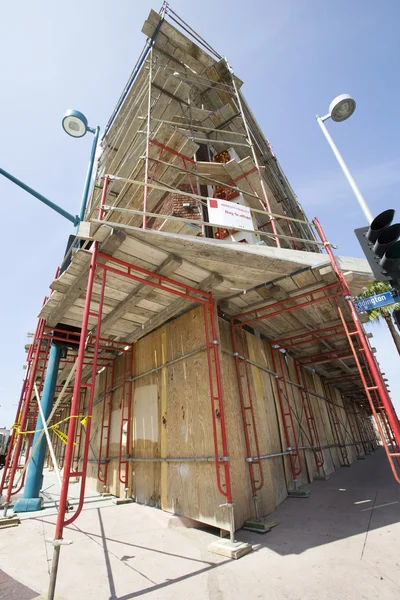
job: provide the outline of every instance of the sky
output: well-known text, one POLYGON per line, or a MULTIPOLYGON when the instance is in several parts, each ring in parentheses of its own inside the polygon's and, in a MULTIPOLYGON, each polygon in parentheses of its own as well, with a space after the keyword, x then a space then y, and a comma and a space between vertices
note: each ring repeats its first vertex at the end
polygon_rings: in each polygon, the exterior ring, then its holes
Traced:
MULTIPOLYGON (((169 5, 221 54, 227 57, 236 74, 244 81, 243 92, 308 215, 319 218, 330 241, 338 245, 340 255, 363 256, 353 231, 367 223, 314 117, 326 114, 332 98, 346 92, 357 100, 355 114, 345 123, 326 123, 374 214, 398 206, 400 185, 399 123, 395 112, 400 104, 400 83, 397 75, 400 63, 399 0, 338 0, 331 2, 316 0, 254 0, 226 2, 173 0, 169 5)), ((146 40, 140 31, 151 7, 158 11, 161 4, 145 0, 116 0, 112 3, 101 0, 70 0, 67 12, 63 4, 49 0, 5 2, 2 9, 0 92, 1 135, 0 166, 72 213, 78 213, 92 140, 90 135, 75 140, 64 133, 60 124, 66 108, 75 108, 85 113, 91 126, 104 128, 146 40)), ((0 175, 2 253, 0 306, 3 340, 0 346, 0 427, 13 424, 23 378, 27 335, 35 329, 37 315, 56 269, 60 263, 73 225, 0 175)), ((399 358, 384 324, 372 327, 378 359, 390 382, 393 401, 400 413, 400 379, 399 358)))

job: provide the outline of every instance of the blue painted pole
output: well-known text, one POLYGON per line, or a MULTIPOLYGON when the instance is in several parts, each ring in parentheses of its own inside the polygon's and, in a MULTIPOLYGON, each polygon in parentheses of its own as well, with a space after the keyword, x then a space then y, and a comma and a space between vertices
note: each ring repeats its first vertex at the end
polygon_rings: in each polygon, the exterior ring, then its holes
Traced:
POLYGON ((79 215, 79 220, 77 224, 76 222, 76 227, 75 231, 77 232, 79 227, 79 222, 83 220, 85 215, 89 193, 92 176, 97 145, 99 136, 100 128, 96 127, 94 131, 95 136, 93 142, 90 157, 86 179, 83 193, 79 215))
MULTIPOLYGON (((41 510, 41 500, 39 496, 43 480, 43 469, 47 444, 46 437, 43 436, 29 464, 24 490, 23 498, 17 501, 14 508, 14 512, 26 512, 41 510)), ((60 359, 63 346, 52 344, 49 355, 48 363, 42 396, 41 403, 45 419, 47 420, 50 414, 52 409, 60 359)), ((36 429, 40 431, 43 427, 43 423, 39 413, 37 421, 36 429)), ((41 432, 37 431, 34 435, 32 446, 33 449, 41 432)))
POLYGON ((2 175, 26 191, 54 210, 64 217, 70 221, 75 225, 79 222, 78 217, 71 214, 65 210, 61 207, 54 203, 32 188, 25 184, 21 181, 0 167, 0 175, 2 175))

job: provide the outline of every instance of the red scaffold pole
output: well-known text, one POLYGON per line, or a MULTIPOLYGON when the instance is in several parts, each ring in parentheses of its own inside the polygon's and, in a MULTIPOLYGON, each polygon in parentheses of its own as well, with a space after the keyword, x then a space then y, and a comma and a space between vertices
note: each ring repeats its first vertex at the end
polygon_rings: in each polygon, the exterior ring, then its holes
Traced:
MULTIPOLYGON (((82 471, 73 473, 72 468, 73 461, 76 424, 77 419, 72 417, 69 421, 68 434, 68 440, 65 453, 63 478, 61 487, 55 534, 53 543, 54 549, 50 577, 48 596, 50 600, 54 598, 60 552, 63 536, 63 529, 77 518, 83 507, 84 492, 87 470, 89 445, 90 445, 91 420, 94 396, 97 361, 99 348, 101 323, 105 289, 106 271, 103 275, 99 305, 98 314, 91 312, 91 303, 97 264, 99 242, 95 241, 92 247, 92 256, 90 264, 87 289, 83 315, 75 377, 74 390, 71 403, 70 416, 74 417, 78 415, 82 383, 82 374, 88 333, 89 317, 96 315, 98 322, 96 331, 91 379, 91 384, 84 384, 90 389, 90 393, 87 411, 87 421, 82 466, 82 471), (81 478, 80 494, 78 506, 72 517, 65 521, 68 505, 68 494, 69 482, 72 474, 81 478)), ((105 204, 109 183, 109 179, 105 177, 101 199, 100 220, 104 213, 103 208, 105 204)))
POLYGON ((279 349, 274 348, 274 344, 270 342, 270 347, 273 369, 276 374, 275 381, 282 420, 287 447, 291 452, 289 456, 294 485, 297 490, 298 478, 301 473, 303 468, 299 446, 297 438, 290 400, 289 392, 285 375, 285 368, 282 354, 279 349), (278 352, 281 375, 278 374, 277 362, 275 356, 275 352, 278 352), (284 391, 280 388, 280 381, 283 381, 284 391))
POLYGON ((352 299, 351 292, 347 282, 343 274, 339 268, 329 243, 318 220, 315 217, 314 221, 317 231, 330 259, 332 266, 341 286, 345 300, 353 322, 355 326, 355 331, 350 332, 347 325, 346 321, 340 308, 338 307, 340 317, 356 362, 359 373, 373 414, 379 431, 396 481, 400 484, 400 478, 393 463, 391 453, 386 443, 385 436, 379 421, 371 392, 376 392, 379 396, 381 405, 386 414, 390 426, 394 436, 394 441, 398 447, 400 443, 400 424, 391 401, 389 397, 377 364, 363 329, 352 299), (374 385, 369 386, 367 382, 355 348, 352 339, 353 335, 357 335, 361 344, 364 360, 368 366, 374 385))
MULTIPOLYGON (((21 431, 25 431, 28 420, 30 403, 40 356, 40 351, 43 335, 45 323, 45 319, 39 319, 33 343, 36 341, 37 347, 29 372, 28 383, 23 387, 24 397, 21 396, 19 409, 22 410, 22 414, 17 416, 17 420, 20 415, 20 422, 18 423, 21 431)), ((17 470, 21 451, 22 444, 24 439, 23 435, 18 435, 16 441, 11 464, 6 497, 6 503, 10 502, 15 474, 17 470)), ((11 449, 16 434, 14 434, 14 438, 10 444, 11 449)), ((6 474, 6 465, 5 468, 4 478, 6 474)))
POLYGON ((247 459, 256 519, 259 518, 258 510, 257 493, 264 485, 264 476, 261 459, 253 401, 246 348, 246 342, 243 328, 238 324, 234 324, 234 317, 231 321, 231 329, 236 371, 244 434, 245 440, 247 459), (236 335, 236 329, 240 329, 240 336, 243 356, 239 356, 238 345, 236 335), (242 363, 244 363, 244 374, 245 386, 242 382, 242 363), (259 480, 256 480, 255 468, 257 465, 259 480))

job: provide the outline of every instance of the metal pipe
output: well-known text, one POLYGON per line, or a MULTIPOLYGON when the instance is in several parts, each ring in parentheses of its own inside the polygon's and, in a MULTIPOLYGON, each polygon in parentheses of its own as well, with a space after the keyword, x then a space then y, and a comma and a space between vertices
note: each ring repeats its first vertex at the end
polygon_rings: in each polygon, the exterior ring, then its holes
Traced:
MULTIPOLYGON (((82 324, 76 369, 75 381, 70 413, 72 416, 78 414, 81 386, 81 378, 82 374, 88 328, 92 292, 95 278, 96 265, 98 248, 98 243, 96 240, 93 247, 93 252, 90 266, 82 324)), ((70 421, 68 431, 68 441, 65 456, 65 464, 63 480, 63 484, 60 493, 59 509, 57 519, 55 535, 55 540, 62 539, 64 525, 67 506, 67 501, 70 473, 73 456, 76 421, 73 417, 70 421)), ((109 180, 105 177, 102 198, 102 204, 104 204, 108 188, 109 180)), ((90 440, 90 423, 91 419, 89 417, 86 435, 90 440)), ((94 380, 92 386, 94 389, 94 380)), ((83 468, 86 468, 84 463, 83 468)), ((87 461, 87 454, 85 457, 87 461)))
POLYGON ((225 461, 222 462, 224 477, 224 481, 221 480, 221 463, 219 459, 219 439, 224 457, 228 456, 228 443, 227 439, 223 398, 221 373, 220 368, 220 355, 219 344, 213 299, 210 295, 209 305, 203 304, 203 319, 205 338, 207 350, 207 362, 209 379, 210 399, 213 431, 214 443, 214 451, 216 462, 216 471, 217 487, 221 495, 225 497, 228 504, 232 504, 232 497, 231 480, 229 464, 225 461), (219 436, 217 430, 217 425, 220 430, 219 436))
POLYGON ((371 223, 373 219, 372 214, 355 181, 338 149, 327 129, 324 124, 324 119, 317 115, 316 118, 319 125, 339 164, 363 212, 368 222, 371 223))
MULTIPOLYGON (((150 142, 151 124, 151 97, 152 75, 152 48, 151 46, 149 57, 149 70, 148 93, 148 105, 147 120, 146 143, 145 175, 144 177, 145 183, 143 203, 143 210, 144 214, 147 210, 148 187, 149 157, 150 142)), ((147 218, 145 213, 143 217, 143 229, 147 229, 147 218)))
MULTIPOLYGON (((321 237, 321 240, 325 243, 326 249, 331 260, 335 272, 341 284, 349 311, 351 315, 363 350, 365 361, 378 388, 379 393, 390 423, 395 434, 396 440, 400 441, 400 424, 393 406, 391 402, 381 376, 374 356, 372 352, 362 326, 357 312, 353 303, 349 286, 343 274, 340 270, 336 262, 335 258, 328 242, 317 219, 314 219, 321 237)), ((360 376, 364 384, 365 378, 359 363, 357 366, 359 370, 360 376)), ((345 328, 347 326, 342 317, 342 322, 345 328)))
POLYGON ((202 138, 192 137, 190 138, 194 141, 202 143, 213 143, 211 144, 221 143, 225 145, 239 146, 248 148, 251 146, 248 144, 231 141, 225 140, 220 140, 208 138, 202 138))
MULTIPOLYGON (((34 339, 32 343, 33 344, 37 343, 37 349, 31 366, 29 372, 29 378, 23 403, 19 424, 21 430, 25 430, 28 419, 30 401, 39 360, 39 354, 45 323, 45 319, 39 319, 34 339)), ((23 441, 23 436, 18 434, 12 459, 6 497, 6 501, 9 503, 12 493, 14 479, 18 464, 23 441)))
MULTIPOLYGON (((45 458, 46 446, 46 438, 40 434, 46 433, 46 421, 50 415, 54 400, 54 395, 57 379, 62 346, 54 344, 51 347, 44 385, 42 395, 42 404, 38 406, 40 412, 36 424, 36 430, 32 443, 35 448, 40 435, 41 439, 36 449, 32 451, 32 456, 30 465, 27 474, 24 492, 23 499, 17 500, 15 507, 15 511, 36 511, 41 509, 41 502, 39 495, 43 481, 43 467, 45 458)), ((39 399, 37 398, 38 403, 40 403, 39 399)))
POLYGON ((164 20, 163 16, 155 29, 155 30, 150 40, 147 40, 146 45, 142 52, 142 56, 140 57, 136 65, 114 110, 106 126, 102 139, 106 136, 108 132, 120 110, 143 64, 151 48, 164 20))
MULTIPOLYGON (((280 377, 278 373, 251 360, 247 358, 247 362, 253 366, 270 374, 274 377, 280 377)), ((340 408, 344 408, 340 405, 335 403, 325 396, 312 391, 310 389, 307 393, 324 401, 340 408)), ((299 383, 296 383, 288 379, 285 380, 289 385, 305 390, 299 383)), ((231 356, 235 355, 233 353, 226 350, 221 350, 225 353, 231 356)), ((241 360, 245 360, 242 355, 238 354, 238 358, 241 360)))
MULTIPOLYGON (((231 75, 232 83, 237 99, 239 109, 242 116, 242 120, 245 128, 253 159, 255 165, 257 169, 264 198, 265 205, 268 212, 272 211, 271 210, 269 201, 264 182, 263 176, 259 165, 248 125, 244 113, 241 100, 237 88, 233 71, 228 62, 225 58, 226 65, 231 75)), ((271 217, 271 223, 274 235, 277 236, 277 229, 275 217, 271 217)), ((280 242, 278 237, 276 240, 276 246, 280 248, 280 242)))
MULTIPOLYGON (((322 450, 332 448, 339 447, 339 444, 327 444, 320 446, 316 447, 308 446, 304 445, 298 446, 299 450, 313 450, 311 451, 322 449, 322 450)), ((284 456, 293 454, 293 450, 289 450, 283 452, 275 453, 260 455, 260 459, 267 459, 271 458, 284 456)), ((256 461, 258 457, 253 457, 247 458, 244 460, 249 463, 256 461)), ((354 443, 349 443, 341 444, 344 446, 352 446, 357 445, 358 442, 352 442, 354 443)), ((367 442, 372 442, 372 440, 367 440, 367 442)))
MULTIPOLYGON (((204 201, 204 197, 200 195, 156 184, 147 184, 147 187, 151 187, 158 190, 176 194, 177 195, 185 196, 204 201)), ((313 223, 263 210, 248 207, 250 211, 256 213, 287 220, 299 223, 313 225, 313 223)), ((146 183, 136 179, 128 178, 110 174, 105 175, 111 180, 122 181, 144 187, 146 183)), ((183 172, 185 171, 185 169, 157 159, 151 159, 157 162, 170 166, 183 172)), ((245 194, 248 194, 255 198, 260 198, 255 194, 250 194, 247 192, 236 187, 228 186, 235 190, 245 194)), ((196 164, 196 161, 175 152, 176 155, 188 162, 196 164)), ((325 263, 321 262, 321 264, 305 267, 305 270, 316 268, 317 266, 321 266, 325 263)), ((165 151, 172 152, 171 150, 161 144, 155 144, 167 150, 165 151)), ((108 206, 108 209, 117 210, 117 207, 108 206)), ((222 186, 227 185, 222 182, 215 182, 222 186)), ((234 182, 238 181, 241 178, 235 178, 234 182)), ((155 141, 151 140, 154 145, 155 141)), ((286 274, 282 279, 287 277, 286 274)), ((320 241, 318 244, 322 245, 320 241)), ((118 210, 124 210, 123 208, 118 210)), ((300 241, 305 241, 301 239, 300 241)))
POLYGON ((77 232, 79 228, 80 221, 84 220, 89 193, 91 180, 92 178, 94 163, 100 130, 98 125, 95 130, 94 138, 92 146, 86 178, 80 209, 79 216, 79 220, 76 226, 75 232, 77 232))
POLYGON ((337 306, 340 318, 347 336, 349 344, 352 350, 359 374, 373 414, 394 476, 397 482, 400 483, 400 478, 392 459, 392 456, 387 444, 381 427, 378 418, 373 398, 370 392, 373 390, 377 392, 387 416, 390 425, 393 431, 396 443, 400 444, 400 424, 395 410, 386 389, 375 358, 353 302, 349 286, 343 274, 340 270, 329 243, 317 218, 314 218, 314 222, 321 240, 325 243, 326 250, 330 258, 333 269, 342 288, 343 294, 349 311, 356 328, 355 332, 349 332, 346 321, 343 315, 341 308, 337 306), (362 349, 365 363, 369 370, 374 386, 368 386, 362 367, 351 336, 356 334, 362 349))
MULTIPOLYGON (((183 218, 174 216, 148 212, 132 209, 128 209, 106 206, 105 210, 111 211, 124 212, 139 215, 144 215, 156 218, 181 222, 198 226, 200 230, 202 225, 215 228, 226 228, 226 224, 211 223, 211 222, 199 220, 183 218)), ((259 231, 256 234, 268 238, 275 238, 285 239, 303 242, 304 240, 280 234, 276 234, 259 231)), ((124 229, 137 229, 136 227, 122 223, 116 223, 106 220, 107 225, 118 227, 124 229)), ((241 233, 242 232, 256 233, 254 229, 240 228, 241 233)), ((91 223, 104 224, 104 222, 97 219, 92 219, 91 223)), ((319 242, 311 242, 316 245, 323 245, 319 242)), ((170 189, 167 191, 175 193, 175 190, 170 189)), ((188 192, 186 195, 190 195, 188 192)))
POLYGON ((169 16, 172 19, 183 29, 187 31, 193 38, 209 52, 214 55, 218 59, 222 59, 222 56, 217 53, 208 43, 208 42, 201 37, 192 27, 188 24, 167 4, 166 12, 169 16), (177 17, 178 21, 172 17, 171 13, 177 17))
POLYGON ((58 544, 54 546, 50 575, 50 579, 47 600, 54 600, 55 589, 56 585, 57 577, 58 567, 60 552, 60 547, 62 547, 58 544))
POLYGON ((43 409, 41 405, 41 401, 39 392, 36 383, 34 385, 36 398, 40 415, 42 422, 47 441, 49 451, 53 464, 59 484, 61 490, 62 483, 60 470, 59 470, 54 450, 50 437, 49 431, 46 422, 46 418, 44 414, 43 409))
POLYGON ((221 462, 229 462, 229 456, 222 456, 217 459, 214 457, 168 457, 164 458, 160 457, 148 458, 143 458, 129 457, 125 459, 129 462, 214 462, 217 460, 221 462))
MULTIPOLYGON (((232 131, 200 126, 196 124, 192 127, 188 124, 184 123, 180 123, 175 121, 171 121, 163 119, 159 119, 154 117, 151 117, 153 121, 175 126, 180 129, 191 129, 194 131, 204 131, 208 132, 210 131, 220 133, 218 132, 223 132, 230 135, 238 136, 246 138, 246 135, 241 133, 232 131)), ((143 116, 140 116, 137 118, 142 119, 147 118, 143 116)))
POLYGON ((2 175, 24 190, 32 195, 46 205, 71 222, 76 226, 79 222, 79 217, 73 215, 44 196, 12 175, 0 167, 0 175, 2 175))
MULTIPOLYGON (((260 455, 259 459, 268 459, 270 458, 279 457, 292 454, 292 450, 288 450, 288 451, 281 452, 268 454, 260 455)), ((258 457, 249 457, 251 458, 247 458, 244 460, 248 463, 250 463, 258 461, 258 457)))
MULTIPOLYGON (((235 366, 240 403, 240 405, 245 442, 246 452, 248 458, 252 456, 251 445, 250 428, 248 425, 246 411, 246 402, 244 390, 245 386, 244 376, 242 376, 242 371, 238 357, 239 356, 238 349, 238 342, 236 336, 236 330, 233 325, 233 321, 231 321, 231 333, 234 352, 233 356, 235 357, 235 366)), ((251 484, 253 500, 257 497, 257 489, 254 472, 253 465, 251 462, 249 468, 249 475, 251 484)), ((248 399, 249 403, 248 405, 252 412, 254 412, 251 404, 252 400, 251 394, 248 399)), ((261 465, 258 459, 255 461, 260 471, 261 471, 261 465)), ((259 453, 259 448, 257 444, 256 449, 258 455, 259 453)), ((252 423, 255 422, 254 417, 253 416, 252 423)), ((248 375, 246 371, 244 375, 248 375)))
POLYGON ((195 350, 190 352, 170 361, 136 376, 128 378, 128 381, 135 381, 140 378, 141 378, 158 371, 169 366, 187 358, 197 354, 207 349, 207 345, 204 345, 195 350))
MULTIPOLYGON (((53 417, 60 405, 62 399, 71 379, 72 379, 76 366, 76 360, 69 374, 57 399, 47 420, 47 425, 49 425, 53 417)), ((28 458, 25 462, 24 466, 20 474, 18 482, 24 477, 24 474, 30 462, 33 457, 35 452, 41 441, 44 434, 43 429, 39 434, 30 454, 28 458)))

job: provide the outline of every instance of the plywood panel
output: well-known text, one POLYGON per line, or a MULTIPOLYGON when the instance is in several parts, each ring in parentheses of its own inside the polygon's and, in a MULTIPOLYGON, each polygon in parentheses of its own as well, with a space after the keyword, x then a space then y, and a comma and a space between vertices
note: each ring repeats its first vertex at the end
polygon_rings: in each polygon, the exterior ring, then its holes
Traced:
MULTIPOLYGON (((198 307, 149 334, 135 344, 132 420, 131 457, 157 460, 135 460, 130 463, 133 497, 138 501, 224 529, 229 527, 228 512, 219 506, 226 501, 218 490, 216 480, 208 366, 205 339, 203 307, 198 307)), ((255 513, 246 454, 244 431, 230 325, 226 320, 219 319, 217 325, 230 470, 236 526, 241 527, 245 520, 254 517, 255 513)), ((244 331, 243 341, 239 340, 239 353, 243 354, 243 342, 248 360, 248 379, 251 392, 261 455, 275 454, 287 450, 278 398, 269 343, 260 337, 244 331)), ((289 456, 262 459, 263 487, 257 494, 259 515, 268 515, 286 498, 288 489, 294 488, 289 456)), ((123 374, 123 356, 115 361, 115 389, 112 401, 112 420, 110 434, 109 490, 113 493, 122 496, 123 488, 118 479, 118 462, 123 374)), ((309 396, 321 445, 336 445, 326 399, 309 396)), ((299 445, 309 446, 311 442, 306 424, 303 399, 298 388, 288 385, 287 389, 299 445)), ((300 451, 304 469, 298 480, 300 486, 313 479, 317 473, 313 452, 308 449, 300 451)), ((102 403, 95 405, 93 416, 92 448, 95 455, 99 453, 102 403)), ((343 425, 347 444, 352 441, 349 421, 339 392, 333 391, 333 400, 343 425)), ((331 473, 342 461, 336 446, 323 450, 325 475, 331 473)), ((305 371, 308 390, 322 396, 328 395, 319 376, 305 371)), ((297 383, 297 375, 292 358, 287 354, 282 363, 286 378, 297 383)), ((98 491, 103 486, 96 482, 98 464, 90 463, 89 478, 98 491)), ((104 374, 97 376, 96 396, 103 394, 104 374)), ((354 447, 348 446, 349 462, 357 456, 354 447)))
MULTIPOLYGON (((273 386, 274 382, 270 374, 252 364, 251 369, 255 394, 255 406, 260 442, 260 454, 272 454, 282 452, 282 441, 279 426, 279 419, 273 386)), ((260 494, 262 514, 270 514, 276 507, 287 495, 284 457, 275 457, 262 460, 265 482, 260 494)), ((272 370, 271 361, 264 342, 247 332, 246 337, 249 359, 262 367, 272 370)))
POLYGON ((159 457, 163 459, 183 458, 182 462, 171 461, 134 463, 135 496, 138 501, 159 506, 168 511, 197 519, 218 526, 227 526, 227 515, 218 506, 224 501, 216 486, 215 463, 196 460, 214 456, 209 383, 206 352, 201 349, 205 342, 203 311, 199 307, 148 335, 135 345, 136 362, 135 367, 136 375, 161 366, 199 349, 200 351, 135 381, 134 388, 134 420, 138 418, 138 408, 142 417, 147 398, 152 408, 147 407, 145 420, 154 419, 157 409, 159 421, 158 430, 154 426, 146 436, 145 445, 139 438, 139 427, 134 427, 134 457, 159 457), (140 396, 140 407, 136 403, 138 389, 140 396))

